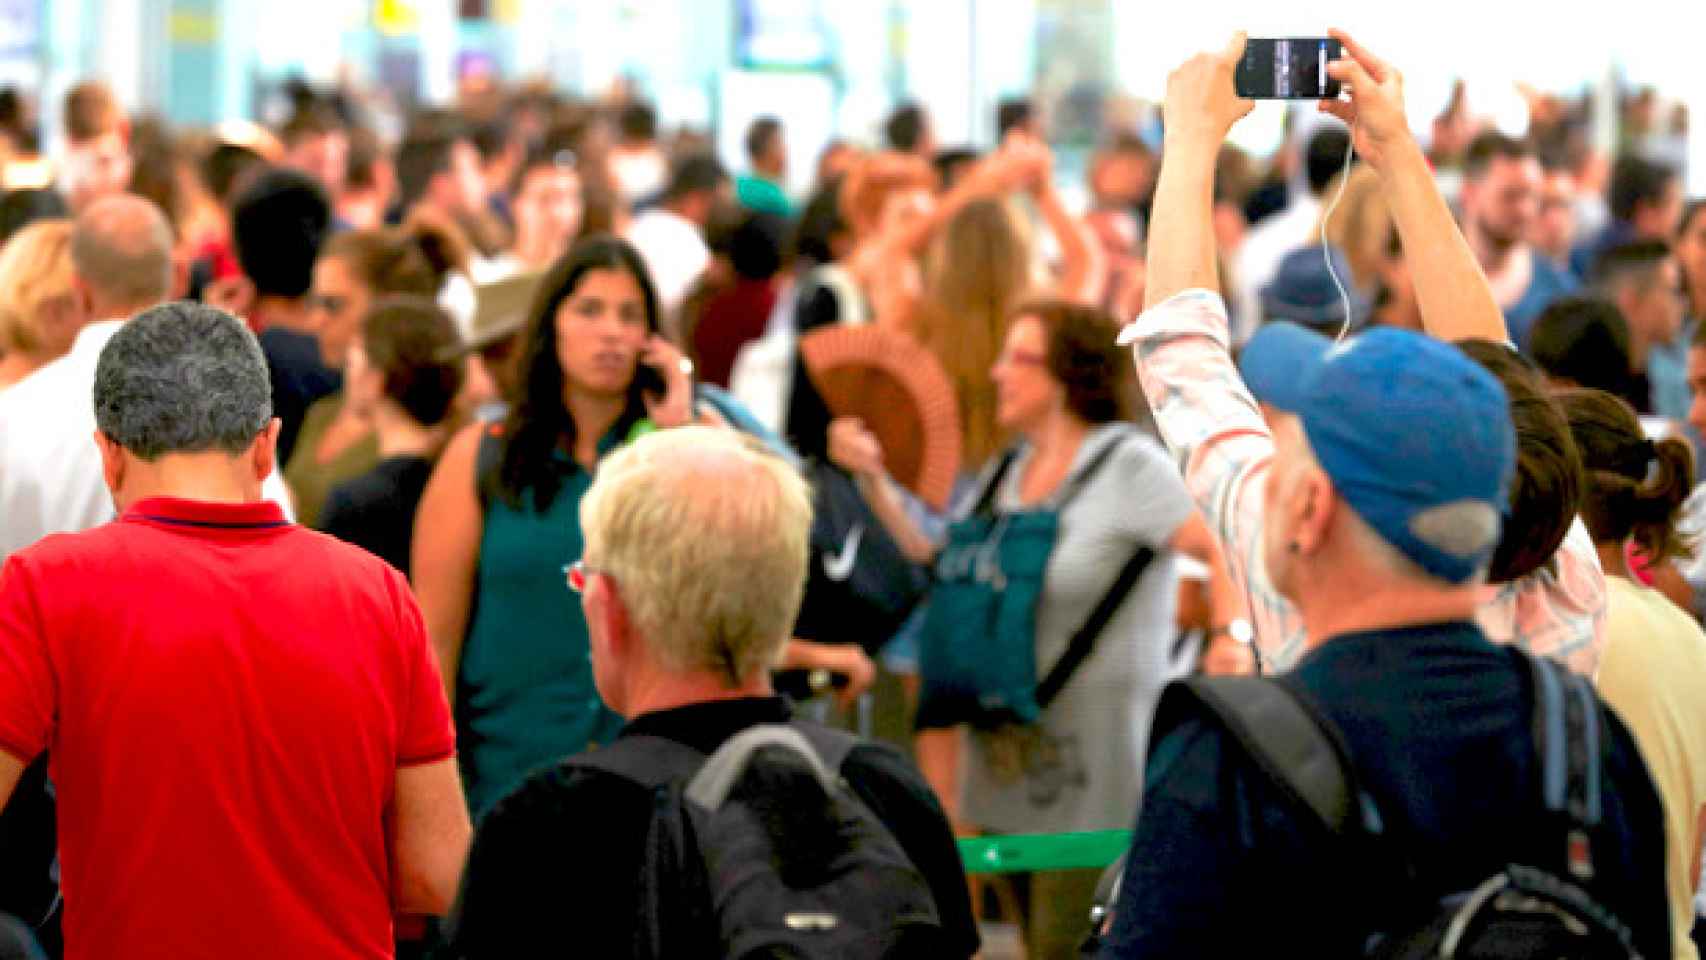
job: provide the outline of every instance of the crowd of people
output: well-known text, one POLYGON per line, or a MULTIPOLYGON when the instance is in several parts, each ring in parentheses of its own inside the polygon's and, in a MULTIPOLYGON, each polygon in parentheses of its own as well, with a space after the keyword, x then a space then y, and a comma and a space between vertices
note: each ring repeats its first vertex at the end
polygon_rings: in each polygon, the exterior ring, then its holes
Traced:
MULTIPOLYGON (((1016 923, 1028 957, 1073 957, 1090 936, 1105 956, 1359 955, 1405 938, 1437 909, 1480 910, 1489 877, 1562 915, 1583 956, 1698 957, 1706 794, 1706 497, 1694 493, 1706 422, 1706 209, 1632 122, 1619 157, 1594 155, 1580 110, 1540 97, 1525 138, 1478 127, 1456 100, 1425 147, 1410 133, 1400 71, 1340 34, 1345 97, 1300 114, 1266 171, 1224 141, 1251 106, 1233 87, 1245 39, 1186 61, 1169 78, 1160 143, 1117 130, 1089 158, 1086 210, 1067 202, 1037 108, 1004 101, 992 149, 943 148, 921 103, 897 107, 872 143, 832 142, 797 197, 780 120, 752 122, 733 175, 696 131, 662 132, 654 108, 518 87, 419 112, 387 143, 352 90, 298 91, 285 123, 186 130, 126 113, 98 82, 70 91, 55 182, 0 197, 0 797, 0 957, 747 955, 974 956, 985 919, 1016 923), (955 837, 1132 830, 1123 864, 968 880, 955 837), (1351 825, 1315 822, 1321 803, 1261 746, 1286 724, 1237 718, 1267 701, 1293 705, 1351 825)), ((17 152, 37 138, 25 109, 5 110, 0 136, 17 152)))

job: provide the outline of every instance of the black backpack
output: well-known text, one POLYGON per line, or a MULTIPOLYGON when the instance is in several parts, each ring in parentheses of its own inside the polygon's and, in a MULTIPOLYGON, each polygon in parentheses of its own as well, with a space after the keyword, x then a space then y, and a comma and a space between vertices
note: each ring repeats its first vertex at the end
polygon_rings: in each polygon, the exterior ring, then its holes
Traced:
POLYGON ((840 777, 839 768, 859 741, 847 734, 810 724, 759 724, 737 734, 708 756, 675 740, 646 736, 626 737, 607 747, 570 759, 566 764, 616 775, 653 791, 655 812, 645 846, 634 957, 818 958, 891 958, 940 956, 943 931, 930 887, 887 828, 840 777))
MULTIPOLYGON (((1534 689, 1534 742, 1540 773, 1543 810, 1560 825, 1558 841, 1569 878, 1536 866, 1511 863, 1472 889, 1453 893, 1433 902, 1407 904, 1380 920, 1362 955, 1373 960, 1481 960, 1638 958, 1629 928, 1580 886, 1594 875, 1589 835, 1601 820, 1601 755, 1606 741, 1597 699, 1586 679, 1551 661, 1510 650, 1530 664, 1534 689)), ((1306 809, 1336 837, 1363 844, 1375 858, 1395 864, 1401 878, 1406 876, 1405 860, 1382 845, 1378 811, 1358 784, 1339 730, 1283 680, 1258 677, 1197 677, 1171 685, 1165 697, 1193 700, 1215 716, 1289 801, 1306 809)))

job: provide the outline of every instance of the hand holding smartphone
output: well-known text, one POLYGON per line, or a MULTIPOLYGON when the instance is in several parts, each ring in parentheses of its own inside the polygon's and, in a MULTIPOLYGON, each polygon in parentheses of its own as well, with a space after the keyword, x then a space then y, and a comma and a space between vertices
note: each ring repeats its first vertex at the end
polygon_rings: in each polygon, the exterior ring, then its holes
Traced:
POLYGON ((1327 64, 1343 56, 1342 44, 1338 39, 1327 37, 1308 38, 1251 38, 1247 40, 1243 55, 1235 70, 1234 81, 1237 96, 1248 99, 1307 100, 1331 100, 1340 97, 1340 82, 1329 75, 1327 64))

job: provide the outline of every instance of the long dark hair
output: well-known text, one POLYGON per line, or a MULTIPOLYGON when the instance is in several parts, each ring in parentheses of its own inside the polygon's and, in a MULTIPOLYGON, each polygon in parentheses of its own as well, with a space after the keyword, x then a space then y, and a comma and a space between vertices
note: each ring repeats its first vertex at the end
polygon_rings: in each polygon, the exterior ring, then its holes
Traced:
POLYGON ((1599 390, 1577 389, 1560 392, 1558 399, 1567 416, 1588 473, 1583 506, 1583 518, 1595 542, 1620 544, 1632 538, 1651 562, 1658 563, 1674 557, 1688 557, 1692 553, 1676 526, 1684 503, 1692 490, 1694 479, 1693 453, 1686 442, 1674 437, 1648 441, 1632 408, 1619 398, 1599 390))
MULTIPOLYGON (((653 282, 640 255, 627 241, 610 235, 595 235, 581 239, 542 276, 529 316, 521 352, 521 373, 504 428, 505 444, 498 471, 498 493, 517 510, 524 506, 526 491, 533 491, 533 508, 544 513, 550 506, 573 467, 555 457, 559 449, 574 450, 577 428, 563 401, 564 373, 559 361, 556 315, 562 303, 571 296, 589 271, 605 269, 622 270, 633 276, 641 291, 649 334, 659 333, 659 303, 653 282)), ((617 427, 640 420, 645 414, 640 377, 628 387, 626 405, 617 427)))

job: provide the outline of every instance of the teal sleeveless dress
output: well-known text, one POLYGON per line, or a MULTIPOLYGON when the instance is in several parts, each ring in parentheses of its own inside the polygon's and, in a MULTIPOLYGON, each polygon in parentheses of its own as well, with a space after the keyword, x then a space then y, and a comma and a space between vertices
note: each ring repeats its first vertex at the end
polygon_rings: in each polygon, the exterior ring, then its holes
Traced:
MULTIPOLYGON (((579 518, 580 499, 591 485, 592 476, 565 453, 559 455, 563 486, 543 511, 530 490, 519 510, 500 496, 482 494, 484 521, 473 606, 458 669, 456 707, 459 758, 469 809, 476 820, 535 770, 613 740, 625 721, 605 706, 594 685, 587 624, 578 597, 565 583, 564 567, 581 558, 585 546, 579 518)), ((479 481, 486 492, 504 441, 492 427, 481 437, 479 481)), ((624 433, 615 429, 598 444, 601 457, 615 447, 624 433)))

